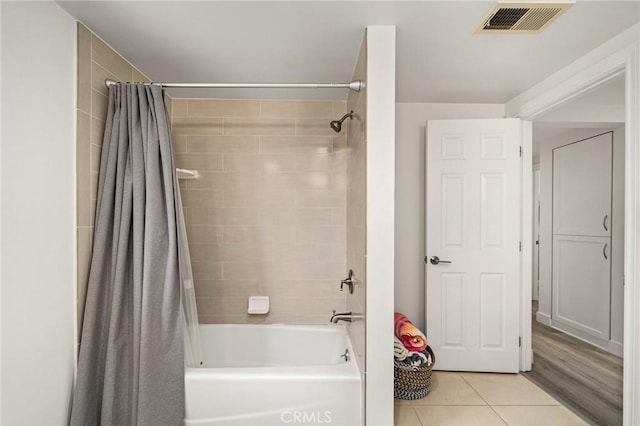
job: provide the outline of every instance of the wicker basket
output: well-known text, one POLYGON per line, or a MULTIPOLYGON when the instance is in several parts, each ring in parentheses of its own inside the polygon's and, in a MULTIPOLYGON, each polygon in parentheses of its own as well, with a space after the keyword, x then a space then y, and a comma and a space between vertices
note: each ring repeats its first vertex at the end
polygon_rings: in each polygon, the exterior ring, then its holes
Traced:
POLYGON ((426 367, 421 367, 415 368, 394 360, 394 398, 398 399, 411 400, 421 399, 427 395, 431 388, 431 382, 432 368, 436 361, 435 356, 431 348, 427 345, 427 350, 431 356, 432 362, 430 366, 426 367))

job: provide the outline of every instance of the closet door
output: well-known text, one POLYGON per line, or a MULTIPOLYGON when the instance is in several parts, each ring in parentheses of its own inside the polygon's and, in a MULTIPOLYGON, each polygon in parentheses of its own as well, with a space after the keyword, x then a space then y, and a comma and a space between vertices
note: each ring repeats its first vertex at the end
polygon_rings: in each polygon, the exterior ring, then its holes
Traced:
POLYGON ((552 319, 603 340, 609 340, 610 318, 610 295, 611 247, 610 238, 604 237, 571 236, 553 235, 553 288, 552 319))
POLYGON ((611 236, 612 150, 613 138, 613 133, 609 132, 604 134, 557 148, 553 152, 553 234, 570 235, 601 236, 611 236))

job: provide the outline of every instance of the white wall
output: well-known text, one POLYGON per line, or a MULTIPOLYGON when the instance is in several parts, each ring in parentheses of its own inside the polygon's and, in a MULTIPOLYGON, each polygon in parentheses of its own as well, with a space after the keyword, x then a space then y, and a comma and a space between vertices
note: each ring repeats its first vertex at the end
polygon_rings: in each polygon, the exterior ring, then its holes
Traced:
MULTIPOLYGON (((569 129, 553 138, 540 141, 540 206, 539 285, 539 305, 536 320, 547 325, 551 324, 552 280, 552 193, 553 181, 552 172, 553 168, 552 157, 553 149, 570 143, 604 133, 612 129, 577 128, 569 129)), ((624 127, 614 128, 613 156, 614 160, 613 188, 612 235, 612 254, 611 329, 611 340, 618 350, 617 354, 621 355, 623 335, 623 284, 624 220, 624 127)))
POLYGON ((395 310, 403 313, 414 322, 417 327, 424 329, 425 321, 425 273, 423 260, 424 256, 425 232, 424 223, 425 211, 425 125, 427 120, 444 119, 501 118, 505 116, 505 107, 501 104, 449 104, 427 103, 396 103, 396 150, 395 237, 395 310))
POLYGON ((67 425, 73 378, 75 349, 74 338, 75 310, 75 132, 76 26, 74 20, 54 2, 2 2, 2 117, 1 200, 2 348, 2 425, 67 425))
POLYGON ((367 120, 366 124, 367 162, 367 182, 366 279, 366 400, 365 405, 367 426, 391 426, 394 421, 393 377, 393 364, 390 357, 393 338, 394 260, 394 211, 395 169, 394 153, 395 149, 395 77, 396 31, 395 26, 369 26, 367 30, 367 120))

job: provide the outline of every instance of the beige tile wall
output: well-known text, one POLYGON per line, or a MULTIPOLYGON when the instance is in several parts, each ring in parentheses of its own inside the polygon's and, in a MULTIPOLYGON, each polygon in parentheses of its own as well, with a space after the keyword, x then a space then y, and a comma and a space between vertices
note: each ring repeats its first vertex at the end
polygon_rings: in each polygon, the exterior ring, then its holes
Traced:
POLYGON ((346 149, 345 130, 339 136, 329 128, 329 121, 344 114, 346 102, 195 99, 174 99, 172 103, 172 119, 177 167, 199 170, 201 179, 181 181, 195 281, 200 323, 244 323, 251 322, 313 324, 327 323, 333 308, 341 312, 345 307, 345 293, 339 291, 339 283, 346 275, 346 149), (265 316, 247 316, 247 298, 251 295, 268 295, 271 302, 271 312, 265 316))
MULTIPOLYGON (((328 122, 346 112, 346 102, 310 101, 171 99, 166 97, 167 107, 172 118, 177 167, 199 169, 202 179, 181 182, 197 291, 200 321, 212 323, 279 322, 310 324, 327 322, 332 310, 344 311, 346 294, 339 291, 339 282, 346 274, 346 127, 340 136, 330 130, 328 122), (250 317, 246 313, 248 295, 270 295, 272 312, 265 317, 250 317)), ((78 23, 77 171, 78 319, 81 330, 90 260, 100 157, 106 114, 108 93, 103 81, 107 78, 123 81, 150 81, 145 76, 83 25, 78 23)))
POLYGON ((104 82, 106 78, 123 81, 149 81, 147 78, 82 24, 78 22, 77 35, 78 60, 77 67, 78 76, 77 107, 76 174, 77 178, 77 240, 78 258, 77 268, 78 280, 77 303, 79 327, 80 333, 82 323, 91 252, 94 218, 97 194, 97 186, 101 151, 107 108, 108 93, 104 82))
MULTIPOLYGON (((354 111, 354 117, 349 126, 348 136, 347 211, 347 263, 353 270, 357 283, 354 287, 354 293, 347 296, 347 311, 366 314, 366 203, 367 153, 366 138, 367 94, 366 90, 361 92, 350 92, 347 105, 348 110, 354 111)), ((365 363, 365 321, 351 323, 350 333, 357 359, 362 373, 365 363)), ((362 43, 359 56, 354 73, 353 80, 367 81, 366 69, 367 65, 366 50, 366 36, 362 43)))

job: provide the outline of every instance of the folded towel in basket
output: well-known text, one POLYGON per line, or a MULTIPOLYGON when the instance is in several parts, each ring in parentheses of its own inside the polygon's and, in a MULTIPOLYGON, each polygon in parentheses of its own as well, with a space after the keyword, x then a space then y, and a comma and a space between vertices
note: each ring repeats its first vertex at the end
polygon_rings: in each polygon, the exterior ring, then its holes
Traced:
POLYGON ((423 352, 410 352, 411 355, 405 358, 402 363, 412 367, 416 369, 419 367, 429 367, 431 364, 431 356, 426 350, 423 352))
POLYGON ((427 337, 416 327, 415 327, 407 317, 400 313, 395 313, 394 320, 394 326, 395 334, 409 351, 413 351, 420 352, 424 351, 427 345, 427 337))
POLYGON ((403 361, 404 360, 409 356, 410 352, 399 339, 395 336, 394 337, 394 358, 399 361, 403 361))
POLYGON ((404 345, 398 338, 394 336, 394 359, 399 362, 408 366, 416 368, 426 366, 430 366, 432 362, 430 353, 426 349, 421 352, 413 351, 409 351, 404 345))

